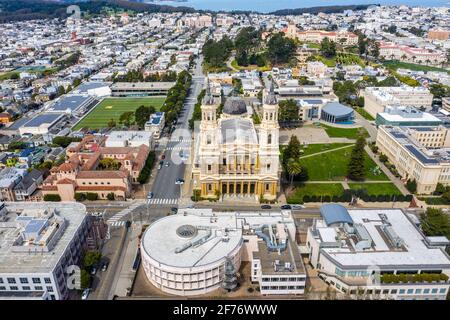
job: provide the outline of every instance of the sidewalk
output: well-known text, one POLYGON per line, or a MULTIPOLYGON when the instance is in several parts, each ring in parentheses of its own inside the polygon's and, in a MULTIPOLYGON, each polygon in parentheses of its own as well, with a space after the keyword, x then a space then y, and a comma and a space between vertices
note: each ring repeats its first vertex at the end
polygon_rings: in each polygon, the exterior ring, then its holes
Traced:
POLYGON ((403 195, 407 195, 411 193, 406 189, 406 188, 402 182, 389 171, 389 170, 378 158, 367 145, 364 148, 367 153, 372 159, 388 177, 402 193, 403 195))
POLYGON ((118 262, 122 264, 118 268, 119 271, 115 279, 117 281, 115 286, 113 289, 114 295, 121 296, 127 296, 127 294, 131 288, 136 272, 132 270, 133 265, 139 245, 139 236, 141 232, 142 225, 140 223, 136 223, 131 226, 130 234, 127 240, 128 240, 123 249, 125 251, 123 255, 123 260, 118 262))

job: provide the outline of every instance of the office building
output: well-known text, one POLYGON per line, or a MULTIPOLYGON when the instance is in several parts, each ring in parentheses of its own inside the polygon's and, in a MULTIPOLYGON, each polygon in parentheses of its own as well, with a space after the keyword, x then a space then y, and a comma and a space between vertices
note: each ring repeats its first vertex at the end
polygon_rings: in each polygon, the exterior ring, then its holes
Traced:
MULTIPOLYGON (((345 294, 350 298, 391 299, 402 300, 421 299, 445 300, 450 286, 448 279, 450 272, 450 259, 444 248, 433 239, 428 239, 406 214, 401 209, 360 209, 348 210, 339 204, 325 204, 320 208, 321 218, 314 221, 313 226, 308 229, 307 238, 307 249, 309 253, 309 260, 321 279, 338 291, 345 294)), ((444 242, 448 245, 449 241, 444 237, 444 242)))

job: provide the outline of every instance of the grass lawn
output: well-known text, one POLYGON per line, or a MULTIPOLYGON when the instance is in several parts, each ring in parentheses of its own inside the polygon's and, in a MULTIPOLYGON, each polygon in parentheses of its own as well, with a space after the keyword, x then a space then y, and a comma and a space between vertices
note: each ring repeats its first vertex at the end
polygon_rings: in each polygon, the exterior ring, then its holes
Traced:
POLYGON ((350 188, 355 190, 362 189, 366 189, 368 194, 371 195, 400 195, 402 194, 398 189, 393 183, 370 183, 366 184, 360 183, 349 183, 350 188))
POLYGON ((271 70, 271 69, 270 65, 266 65, 262 67, 258 67, 257 65, 253 65, 243 66, 238 65, 238 63, 236 59, 235 59, 231 62, 231 66, 236 69, 239 70, 255 70, 262 71, 262 72, 271 70))
POLYGON ((302 147, 302 152, 303 150, 302 156, 305 156, 321 152, 335 149, 340 148, 345 146, 349 146, 352 144, 348 143, 333 143, 329 144, 311 144, 302 147))
POLYGON ((372 121, 376 119, 372 117, 364 108, 358 107, 356 110, 357 112, 367 120, 372 121))
MULTIPOLYGON (((305 158, 301 160, 304 166, 307 168, 310 181, 340 181, 344 179, 347 173, 347 168, 348 160, 350 156, 352 148, 345 148, 343 149, 314 156, 305 158)), ((366 152, 365 157, 366 179, 369 180, 382 181, 389 180, 387 176, 383 173, 376 175, 371 171, 376 165, 366 152)))
POLYGON ((139 106, 143 105, 148 106, 153 105, 158 111, 165 101, 165 97, 154 97, 136 98, 132 98, 106 98, 99 104, 72 129, 74 130, 78 130, 85 127, 92 129, 97 129, 107 127, 107 123, 112 119, 118 123, 120 115, 125 112, 132 111, 134 112, 139 106))
POLYGON ((357 139, 358 135, 360 131, 366 136, 368 136, 366 129, 362 128, 351 128, 345 129, 347 128, 341 128, 333 127, 322 124, 321 123, 321 127, 325 129, 326 132, 329 137, 339 137, 351 139, 357 139))
POLYGON ((334 195, 339 196, 343 195, 344 189, 340 183, 320 184, 316 184, 313 183, 309 184, 304 184, 295 188, 293 192, 287 197, 287 202, 292 204, 299 203, 303 203, 303 197, 306 195, 311 196, 315 195, 316 196, 323 196, 327 195, 331 197, 334 195))
POLYGON ((450 74, 450 71, 446 69, 442 68, 424 65, 411 63, 403 62, 392 60, 388 61, 383 62, 383 65, 389 68, 395 69, 395 70, 399 68, 403 69, 407 69, 415 71, 422 71, 426 72, 427 71, 431 71, 446 72, 450 74))

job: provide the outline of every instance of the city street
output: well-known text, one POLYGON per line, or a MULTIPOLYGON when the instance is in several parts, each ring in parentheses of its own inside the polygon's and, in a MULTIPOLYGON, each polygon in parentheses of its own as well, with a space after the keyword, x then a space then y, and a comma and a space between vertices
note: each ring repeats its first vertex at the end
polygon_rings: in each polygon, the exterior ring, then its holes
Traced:
MULTIPOLYGON (((191 89, 189 95, 186 99, 181 115, 178 120, 175 131, 171 135, 164 152, 164 164, 158 172, 153 184, 150 189, 154 195, 149 204, 158 204, 170 206, 177 204, 177 200, 180 196, 181 186, 174 183, 179 178, 183 179, 186 166, 185 161, 189 156, 191 145, 191 135, 189 129, 189 119, 191 118, 197 98, 201 91, 205 80, 202 71, 202 63, 203 59, 201 55, 197 60, 192 80, 191 89)), ((161 161, 161 158, 156 161, 161 161)))

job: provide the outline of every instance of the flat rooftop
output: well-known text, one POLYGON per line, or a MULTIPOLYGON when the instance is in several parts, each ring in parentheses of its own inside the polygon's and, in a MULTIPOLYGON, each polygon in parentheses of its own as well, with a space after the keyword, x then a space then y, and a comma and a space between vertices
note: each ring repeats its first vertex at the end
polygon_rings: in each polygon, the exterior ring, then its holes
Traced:
MULTIPOLYGON (((210 209, 181 209, 178 214, 165 217, 158 220, 148 227, 142 238, 141 248, 153 259, 165 265, 182 268, 188 268, 206 265, 220 261, 243 243, 243 234, 249 229, 244 226, 258 226, 264 224, 272 224, 283 223, 291 225, 295 229, 294 222, 290 214, 283 212, 247 212, 243 213, 235 212, 214 212, 210 209), (202 244, 190 246, 176 254, 176 250, 191 242, 203 237, 207 238, 202 244), (225 236, 228 241, 222 241, 225 236)), ((298 250, 292 247, 292 251, 298 250)))
POLYGON ((38 127, 44 125, 50 125, 58 121, 63 117, 63 113, 41 113, 29 121, 24 124, 23 127, 38 127))
POLYGON ((115 90, 162 90, 168 90, 175 85, 175 82, 133 82, 135 83, 129 82, 118 82, 111 85, 111 89, 114 91, 115 90))
POLYGON ((423 165, 436 165, 442 163, 446 163, 450 162, 450 148, 427 149, 418 142, 413 139, 408 132, 408 130, 415 130, 416 128, 399 127, 385 126, 380 126, 386 133, 390 135, 404 147, 411 154, 420 161, 423 165))
POLYGON ((73 94, 71 95, 65 95, 63 96, 55 103, 48 109, 48 111, 57 112, 64 112, 68 110, 71 112, 73 112, 86 105, 91 101, 94 99, 90 96, 86 94, 73 94))
POLYGON ((6 208, 8 212, 6 215, 7 219, 5 222, 0 222, 0 273, 46 273, 52 271, 67 248, 84 219, 86 214, 86 210, 85 206, 79 203, 71 202, 52 203, 46 202, 30 202, 28 203, 6 202, 6 208), (48 252, 13 252, 13 244, 18 237, 19 225, 16 219, 20 215, 23 210, 38 209, 46 209, 53 208, 56 214, 67 220, 68 224, 61 237, 57 242, 54 248, 48 252))
MULTIPOLYGON (((390 268, 394 267, 407 268, 426 268, 446 269, 450 268, 450 257, 440 248, 428 246, 425 238, 402 210, 398 209, 368 209, 364 210, 347 210, 354 223, 362 225, 372 240, 373 244, 370 248, 363 250, 359 250, 350 245, 345 244, 340 247, 325 247, 321 248, 328 258, 335 261, 339 265, 346 269, 358 269, 365 268, 369 266, 377 266, 381 268, 390 268), (385 233, 381 231, 383 222, 383 215, 399 238, 402 239, 403 244, 401 248, 393 247, 385 233)), ((327 227, 323 221, 318 221, 317 230, 322 233, 321 230, 326 229, 331 232, 336 231, 333 235, 328 235, 328 241, 332 241, 337 234, 336 228, 331 227, 327 227)))

